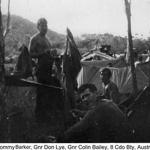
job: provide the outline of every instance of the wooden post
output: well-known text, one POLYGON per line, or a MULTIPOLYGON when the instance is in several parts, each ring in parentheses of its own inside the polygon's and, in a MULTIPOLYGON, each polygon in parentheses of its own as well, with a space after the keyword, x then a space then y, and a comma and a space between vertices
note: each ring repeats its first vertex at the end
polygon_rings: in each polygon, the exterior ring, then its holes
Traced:
POLYGON ((5 69, 4 68, 4 43, 3 28, 2 18, 1 5, 1 0, 0 1, 0 82, 3 82, 4 80, 5 69))
MULTIPOLYGON (((3 28, 2 18, 1 5, 1 0, 0 1, 0 114, 1 118, 0 118, 1 120, 0 121, 4 118, 5 114, 5 99, 4 101, 5 93, 4 95, 5 91, 4 93, 5 89, 5 83, 4 78, 5 80, 4 75, 5 75, 4 62, 4 43, 3 28)), ((0 139, 1 140, 3 139, 5 141, 4 138, 5 140, 5 134, 3 128, 3 126, 0 128, 1 136, 2 139, 0 139)), ((1 123, 2 125, 2 122, 1 123)))
MULTIPOLYGON (((5 103, 5 99, 7 88, 5 85, 5 69, 4 65, 5 61, 5 38, 8 32, 9 32, 10 16, 10 10, 9 12, 10 6, 10 0, 8 0, 8 10, 7 23, 6 28, 4 31, 3 25, 3 21, 1 7, 1 0, 0 1, 0 121, 4 119, 3 118, 6 116, 5 105, 6 107, 5 103)), ((1 140, 4 142, 8 142, 8 138, 7 140, 5 133, 5 130, 3 130, 3 125, 0 129, 1 136, 0 137, 3 139, 0 139, 1 140)), ((3 123, 2 121, 1 123, 3 123)))
POLYGON ((3 25, 3 21, 1 9, 1 0, 0 1, 0 82, 4 82, 5 70, 4 64, 5 58, 5 38, 7 34, 9 31, 10 17, 10 0, 8 0, 8 8, 7 23, 6 28, 4 31, 3 25))
POLYGON ((125 2, 125 7, 127 19, 128 29, 128 40, 127 53, 129 53, 129 61, 131 68, 132 78, 133 90, 133 94, 136 94, 138 90, 137 85, 136 72, 134 63, 134 59, 133 46, 132 38, 131 27, 131 6, 130 8, 131 1, 129 2, 128 0, 124 0, 125 2))

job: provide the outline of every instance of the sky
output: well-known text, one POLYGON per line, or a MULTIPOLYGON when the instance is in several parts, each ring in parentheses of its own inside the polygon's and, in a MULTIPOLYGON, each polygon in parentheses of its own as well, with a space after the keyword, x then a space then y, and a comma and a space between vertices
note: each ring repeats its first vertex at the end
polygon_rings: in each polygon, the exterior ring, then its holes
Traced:
MULTIPOLYGON (((74 36, 79 36, 82 34, 97 34, 110 33, 115 35, 126 36, 127 34, 127 21, 125 11, 124 0, 10 0, 11 3, 10 8, 10 13, 20 16, 29 20, 36 23, 39 18, 44 17, 48 20, 48 28, 59 33, 65 34, 67 26, 72 32, 74 36)), ((150 37, 150 0, 131 0, 132 26, 132 32, 133 36, 136 36, 142 38, 150 37)), ((8 0, 2 0, 2 13, 5 14, 7 13, 7 8, 8 0)))

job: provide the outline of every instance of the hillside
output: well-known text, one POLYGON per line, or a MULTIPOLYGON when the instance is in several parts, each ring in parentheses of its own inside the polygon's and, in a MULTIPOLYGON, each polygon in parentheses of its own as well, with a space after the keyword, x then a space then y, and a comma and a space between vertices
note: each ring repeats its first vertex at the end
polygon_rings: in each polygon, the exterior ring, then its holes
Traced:
MULTIPOLYGON (((28 20, 18 16, 13 15, 11 16, 10 25, 10 31, 6 38, 6 42, 5 40, 6 46, 6 56, 11 54, 14 53, 23 42, 25 40, 25 36, 28 35, 31 37, 31 36, 37 32, 37 29, 36 24, 28 20)), ((60 44, 60 45, 64 43, 65 37, 64 35, 60 34, 57 33, 49 29, 47 35, 50 40, 52 44, 56 45, 60 44)), ((3 16, 4 26, 6 25, 6 16, 3 16)))
MULTIPOLYGON (((11 27, 9 34, 7 35, 5 43, 6 43, 6 56, 11 55, 13 55, 17 50, 20 45, 21 44, 22 44, 25 39, 25 36, 28 35, 31 37, 33 34, 37 32, 37 30, 36 23, 34 23, 28 20, 18 16, 12 15, 11 18, 10 25, 10 29, 11 27)), ((127 38, 125 37, 117 36, 107 33, 103 34, 85 34, 81 36, 83 37, 74 37, 77 45, 81 53, 83 53, 91 49, 93 49, 98 41, 100 45, 106 44, 111 45, 112 49, 115 53, 123 53, 126 48, 127 42, 127 38)), ((47 35, 51 42, 54 47, 60 48, 64 47, 65 39, 65 35, 59 34, 49 29, 47 35)), ((146 39, 133 38, 133 45, 138 51, 142 51, 146 49, 150 49, 150 38, 146 39)), ((4 24, 5 26, 6 24, 6 16, 3 16, 4 24)))

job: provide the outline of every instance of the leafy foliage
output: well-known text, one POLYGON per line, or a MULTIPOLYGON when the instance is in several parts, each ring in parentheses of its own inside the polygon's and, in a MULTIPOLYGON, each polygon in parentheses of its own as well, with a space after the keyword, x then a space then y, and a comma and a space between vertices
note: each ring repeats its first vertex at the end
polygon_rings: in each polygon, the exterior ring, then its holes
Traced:
MULTIPOLYGON (((82 35, 82 40, 78 40, 78 45, 81 50, 82 48, 82 52, 83 54, 86 50, 87 49, 92 49, 96 47, 96 44, 99 47, 101 47, 101 45, 111 45, 112 50, 116 53, 121 53, 125 52, 127 45, 127 37, 115 36, 111 34, 107 33, 103 34, 86 34, 82 35)), ((150 49, 150 38, 146 39, 138 38, 133 37, 133 47, 140 53, 142 53, 147 50, 150 49)))

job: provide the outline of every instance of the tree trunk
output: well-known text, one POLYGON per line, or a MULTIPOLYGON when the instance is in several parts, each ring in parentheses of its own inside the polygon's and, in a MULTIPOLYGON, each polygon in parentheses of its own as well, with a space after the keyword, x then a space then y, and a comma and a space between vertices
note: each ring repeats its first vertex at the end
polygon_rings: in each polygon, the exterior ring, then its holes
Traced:
MULTIPOLYGON (((4 101, 5 97, 4 99, 5 95, 5 80, 4 76, 5 76, 4 59, 4 54, 5 50, 4 52, 5 47, 4 43, 3 28, 2 18, 1 7, 1 0, 0 3, 0 121, 2 125, 2 122, 1 122, 3 119, 5 115, 5 99, 4 101)), ((4 132, 2 126, 0 129, 1 131, 0 140, 4 140, 5 137, 4 132)))
POLYGON ((138 89, 137 90, 137 85, 136 72, 134 63, 134 59, 133 44, 132 40, 131 25, 131 13, 130 2, 129 4, 128 0, 125 0, 125 5, 127 18, 128 28, 128 40, 127 53, 129 53, 129 58, 130 56, 129 60, 131 68, 132 78, 133 90, 133 94, 136 94, 138 89))

